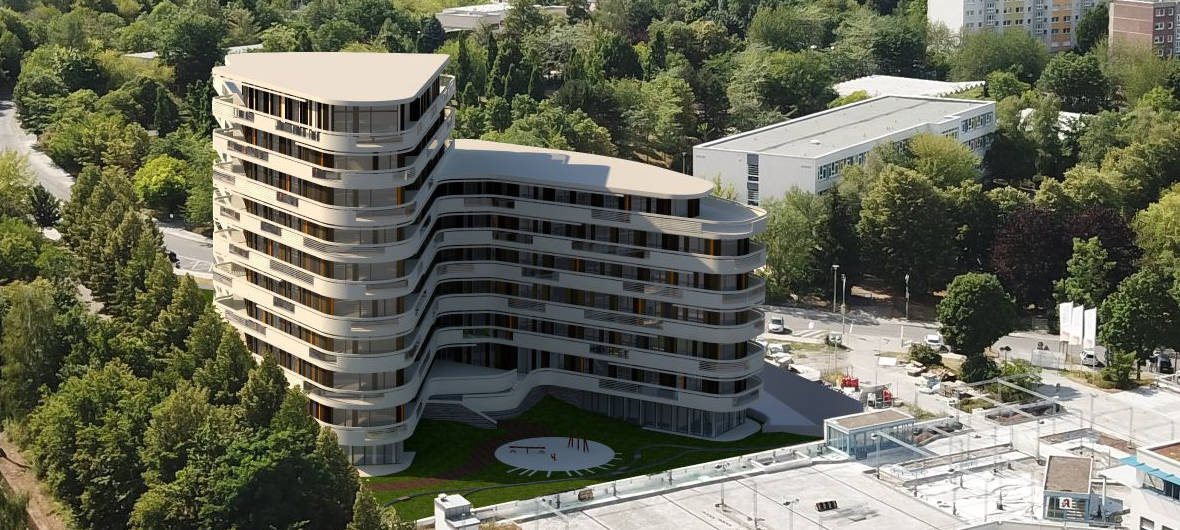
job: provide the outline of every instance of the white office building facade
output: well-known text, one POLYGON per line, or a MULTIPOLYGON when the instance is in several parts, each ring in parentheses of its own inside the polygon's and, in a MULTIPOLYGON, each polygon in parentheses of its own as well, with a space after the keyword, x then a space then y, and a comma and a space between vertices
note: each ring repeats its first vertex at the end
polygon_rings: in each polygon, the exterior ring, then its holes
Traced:
POLYGON ((764 211, 711 197, 708 183, 648 165, 600 156, 470 140, 452 140, 454 79, 441 73, 448 58, 440 54, 287 53, 234 55, 214 71, 215 151, 215 306, 242 334, 253 355, 275 355, 291 383, 308 393, 314 418, 334 431, 353 463, 376 474, 397 471, 412 458, 403 445, 423 416, 489 424, 521 412, 544 395, 654 429, 708 438, 748 428, 746 410, 759 394, 763 351, 753 340, 762 330, 763 282, 751 273, 764 263, 764 250, 751 238, 765 227, 764 211))
POLYGON ((894 143, 900 146, 919 133, 937 134, 955 138, 982 158, 990 144, 995 128, 995 103, 989 101, 909 96, 881 96, 697 145, 693 149, 693 175, 707 181, 720 180, 723 187, 733 187, 736 201, 755 207, 768 198, 780 197, 793 188, 816 194, 823 192, 838 184, 842 168, 863 164, 872 148, 880 144, 894 143))

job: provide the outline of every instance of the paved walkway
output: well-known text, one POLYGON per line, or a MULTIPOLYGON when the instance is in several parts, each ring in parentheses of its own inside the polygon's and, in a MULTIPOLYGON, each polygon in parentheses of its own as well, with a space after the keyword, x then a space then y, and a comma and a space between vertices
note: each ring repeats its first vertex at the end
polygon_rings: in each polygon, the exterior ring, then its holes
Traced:
MULTIPOLYGON (((69 199, 74 177, 59 167, 45 154, 36 148, 37 137, 22 129, 16 115, 16 109, 11 99, 2 99, 0 103, 0 150, 13 150, 26 156, 30 167, 39 183, 54 196, 63 202, 69 199)), ((165 247, 177 255, 178 261, 176 270, 178 274, 188 273, 203 279, 212 279, 212 239, 186 230, 177 225, 166 223, 157 223, 163 235, 165 247)))

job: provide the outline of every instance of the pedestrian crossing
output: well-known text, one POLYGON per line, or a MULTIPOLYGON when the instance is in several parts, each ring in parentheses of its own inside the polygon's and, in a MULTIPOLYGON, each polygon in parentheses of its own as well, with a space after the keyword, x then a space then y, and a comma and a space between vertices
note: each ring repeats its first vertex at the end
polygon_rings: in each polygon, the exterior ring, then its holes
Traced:
POLYGON ((828 334, 828 330, 824 329, 812 329, 808 330, 798 330, 793 332, 791 336, 795 337, 806 338, 824 338, 828 334))

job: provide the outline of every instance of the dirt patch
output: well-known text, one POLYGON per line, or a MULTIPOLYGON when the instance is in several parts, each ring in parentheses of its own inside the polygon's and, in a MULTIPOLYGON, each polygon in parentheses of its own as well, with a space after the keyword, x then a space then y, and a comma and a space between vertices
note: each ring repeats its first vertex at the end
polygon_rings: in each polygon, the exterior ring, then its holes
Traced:
POLYGON ((1096 441, 1099 445, 1103 445, 1127 453, 1132 453, 1133 449, 1127 440, 1111 436, 1103 432, 1087 428, 1085 429, 1078 429, 1046 436, 1042 437, 1048 442, 1054 444, 1085 438, 1096 441))
POLYGON ((68 530, 62 515, 62 510, 44 490, 32 470, 29 463, 20 453, 15 445, 8 440, 6 433, 0 432, 0 446, 7 458, 0 458, 0 475, 11 490, 18 494, 27 495, 29 499, 27 510, 34 530, 68 530))
POLYGON ((483 469, 495 460, 494 451, 505 443, 518 439, 555 435, 550 429, 530 423, 508 420, 499 423, 502 434, 484 441, 475 447, 463 463, 434 477, 424 477, 412 480, 395 482, 375 483, 367 486, 373 491, 402 491, 437 486, 450 481, 464 479, 483 469))

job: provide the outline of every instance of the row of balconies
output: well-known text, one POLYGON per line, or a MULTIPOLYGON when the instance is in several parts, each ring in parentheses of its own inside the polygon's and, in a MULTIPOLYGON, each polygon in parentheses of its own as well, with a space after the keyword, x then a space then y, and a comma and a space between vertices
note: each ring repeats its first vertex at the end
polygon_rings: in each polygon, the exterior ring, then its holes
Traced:
POLYGON ((324 151, 357 153, 386 152, 397 149, 404 149, 417 145, 423 135, 432 126, 434 119, 455 96, 455 78, 444 74, 440 79, 440 91, 437 98, 422 114, 420 119, 408 124, 406 130, 386 133, 347 133, 321 130, 247 108, 236 94, 215 97, 212 102, 213 117, 221 123, 238 123, 285 137, 324 151))
MULTIPOLYGON (((721 291, 631 280, 580 272, 544 269, 533 266, 492 261, 439 264, 434 271, 425 270, 441 247, 433 243, 421 259, 415 260, 406 276, 398 279, 352 281, 326 278, 258 251, 245 248, 244 240, 233 244, 233 237, 226 239, 225 251, 234 256, 234 260, 248 267, 314 290, 321 295, 341 300, 360 300, 406 296, 431 275, 452 275, 458 266, 465 268, 469 278, 522 278, 531 283, 575 288, 598 292, 618 292, 633 293, 655 301, 672 302, 692 306, 723 309, 735 309, 760 304, 764 296, 764 284, 761 278, 752 275, 750 287, 736 291, 721 291)), ((393 271, 393 263, 387 265, 393 271)))
MULTIPOLYGON (((764 260, 764 246, 751 240, 749 253, 741 256, 719 256, 588 241, 579 239, 486 228, 461 228, 435 232, 430 240, 423 242, 423 236, 430 233, 430 226, 420 226, 406 235, 406 239, 397 243, 379 246, 344 245, 332 246, 293 229, 278 226, 234 207, 237 200, 230 198, 218 202, 218 215, 225 226, 260 233, 268 233, 275 240, 291 247, 334 262, 353 263, 391 263, 412 258, 416 255, 428 256, 432 247, 439 248, 444 241, 449 246, 494 246, 528 251, 546 252, 564 255, 579 255, 634 265, 672 270, 718 274, 733 274, 749 272, 761 266, 764 260), (373 253, 362 254, 361 250, 373 253)), ((431 218, 436 219, 448 213, 473 213, 459 201, 438 202, 431 218)), ((417 272, 408 269, 406 277, 412 279, 417 272)))
POLYGON ((407 166, 399 169, 371 170, 347 170, 316 167, 309 163, 294 157, 254 146, 246 142, 243 134, 234 127, 224 127, 213 130, 213 148, 217 152, 262 165, 295 177, 332 187, 351 189, 383 189, 412 183, 422 171, 431 158, 441 149, 445 148, 446 142, 454 125, 454 113, 446 107, 443 121, 430 142, 420 154, 410 159, 407 166))

